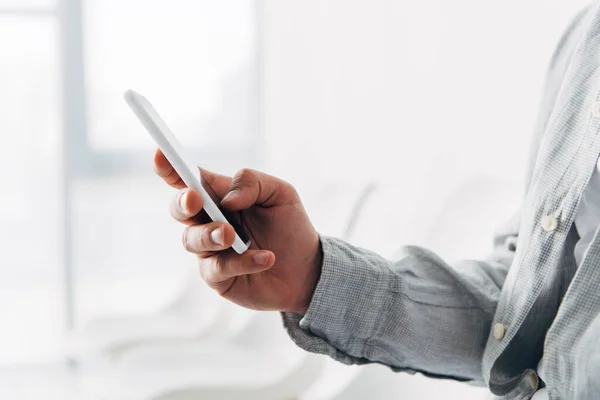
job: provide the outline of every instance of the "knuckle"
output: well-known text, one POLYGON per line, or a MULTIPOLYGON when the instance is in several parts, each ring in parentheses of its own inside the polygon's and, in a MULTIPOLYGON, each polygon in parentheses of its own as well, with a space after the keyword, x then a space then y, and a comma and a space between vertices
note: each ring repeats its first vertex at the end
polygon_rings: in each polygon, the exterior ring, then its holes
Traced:
POLYGON ((254 175, 255 173, 256 172, 252 169, 248 168, 244 168, 239 171, 239 172, 241 176, 246 177, 250 177, 254 175))
POLYGON ((285 181, 279 181, 276 190, 279 194, 280 198, 285 200, 286 202, 294 204, 300 202, 300 196, 296 188, 291 184, 285 181))
POLYGON ((253 170, 248 168, 244 168, 239 171, 235 174, 234 181, 241 183, 251 181, 255 176, 256 172, 253 170))
POLYGON ((183 238, 182 237, 184 247, 188 252, 197 253, 209 249, 206 244, 206 236, 205 232, 206 230, 203 226, 199 225, 192 225, 187 227, 184 231, 183 238))
POLYGON ((223 274, 225 270, 226 266, 225 260, 220 255, 216 256, 213 264, 213 268, 214 274, 218 276, 223 274))
POLYGON ((188 239, 189 227, 186 227, 183 232, 182 237, 182 244, 185 250, 189 251, 188 239))
POLYGON ((300 196, 296 188, 290 184, 286 184, 289 192, 288 192, 290 197, 294 198, 295 200, 299 200, 300 196))
POLYGON ((215 246, 210 238, 210 230, 205 226, 204 225, 201 231, 198 236, 199 243, 203 251, 204 250, 210 250, 215 246))
POLYGON ((208 270, 207 264, 209 264, 209 260, 201 258, 198 258, 198 266, 199 274, 202 280, 206 282, 210 282, 209 281, 207 274, 207 270, 208 270))
POLYGON ((176 183, 179 179, 179 177, 175 171, 176 170, 173 170, 167 175, 163 177, 167 184, 172 184, 176 183))
POLYGON ((289 183, 285 181, 280 181, 279 184, 279 189, 284 192, 288 195, 297 195, 297 192, 294 186, 289 183))

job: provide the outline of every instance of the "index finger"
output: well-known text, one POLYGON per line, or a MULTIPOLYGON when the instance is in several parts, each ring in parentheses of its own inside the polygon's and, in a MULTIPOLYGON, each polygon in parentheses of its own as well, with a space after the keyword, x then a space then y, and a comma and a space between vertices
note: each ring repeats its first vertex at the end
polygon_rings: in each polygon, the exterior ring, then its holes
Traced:
MULTIPOLYGON (((157 149, 154 156, 154 167, 156 174, 162 178, 169 185, 177 189, 182 189, 187 187, 177 172, 160 149, 157 149)), ((215 173, 199 167, 199 176, 203 187, 208 190, 207 185, 214 191, 217 197, 221 198, 225 196, 229 190, 232 181, 231 177, 226 176, 215 173)))
POLYGON ((177 189, 181 189, 187 187, 180 177, 176 170, 172 166, 160 149, 157 149, 154 155, 154 167, 156 174, 164 180, 168 184, 173 187, 177 189))
POLYGON ((209 257, 200 259, 200 272, 203 279, 208 285, 216 289, 221 286, 221 283, 237 276, 259 273, 273 267, 275 260, 275 255, 271 251, 263 250, 250 250, 240 255, 232 251, 220 251, 209 257))

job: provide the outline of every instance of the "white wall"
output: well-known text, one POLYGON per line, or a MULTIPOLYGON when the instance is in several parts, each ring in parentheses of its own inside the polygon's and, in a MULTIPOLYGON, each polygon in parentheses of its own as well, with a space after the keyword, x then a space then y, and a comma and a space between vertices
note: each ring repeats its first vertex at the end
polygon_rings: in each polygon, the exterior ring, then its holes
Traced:
POLYGON ((500 1, 462 0, 369 0, 279 0, 265 1, 262 15, 264 48, 263 78, 265 83, 263 123, 268 142, 268 170, 294 183, 306 197, 310 197, 320 181, 355 182, 374 178, 405 187, 408 199, 399 200, 404 208, 419 207, 409 199, 436 186, 444 193, 457 186, 459 181, 478 174, 488 175, 520 185, 526 163, 529 141, 547 63, 555 45, 568 21, 588 1, 582 0, 512 0, 500 1))
MULTIPOLYGON (((494 214, 479 225, 471 220, 471 238, 481 237, 489 244, 488 231, 509 215, 518 204, 527 159, 529 142, 548 61, 563 30, 574 14, 586 4, 586 0, 507 0, 503 1, 471 0, 362 0, 265 0, 262 14, 264 51, 263 78, 265 86, 263 124, 267 139, 268 171, 296 184, 304 198, 313 199, 328 181, 338 187, 374 179, 399 188, 388 206, 401 210, 397 244, 410 241, 421 220, 411 216, 427 215, 431 207, 443 208, 446 197, 466 181, 478 177, 502 182, 513 190, 506 200, 490 202, 494 214)), ((319 229, 337 232, 323 222, 326 217, 313 201, 308 211, 318 216, 316 224, 319 229)), ((470 254, 480 254, 480 249, 473 248, 470 254)), ((456 192, 451 199, 456 203, 456 192)))

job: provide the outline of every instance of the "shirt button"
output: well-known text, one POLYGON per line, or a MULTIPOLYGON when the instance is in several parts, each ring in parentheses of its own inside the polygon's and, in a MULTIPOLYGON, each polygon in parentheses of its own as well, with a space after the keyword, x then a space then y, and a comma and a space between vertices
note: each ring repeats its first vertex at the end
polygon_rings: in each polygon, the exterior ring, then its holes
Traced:
POLYGON ((505 240, 505 244, 506 248, 510 251, 516 251, 517 246, 517 241, 515 237, 510 236, 505 240))
POLYGON ((600 102, 594 102, 594 103, 592 107, 592 112, 593 116, 597 118, 600 117, 600 102))
POLYGON ((552 231, 556 229, 558 224, 557 219, 555 216, 551 215, 547 215, 542 218, 541 222, 541 226, 544 231, 552 231))
POLYGON ((531 372, 527 374, 527 377, 530 385, 532 389, 537 389, 538 385, 538 379, 535 372, 531 372))
POLYGON ((505 334, 505 326, 501 323, 496 323, 494 326, 493 332, 494 338, 498 340, 502 340, 505 334))

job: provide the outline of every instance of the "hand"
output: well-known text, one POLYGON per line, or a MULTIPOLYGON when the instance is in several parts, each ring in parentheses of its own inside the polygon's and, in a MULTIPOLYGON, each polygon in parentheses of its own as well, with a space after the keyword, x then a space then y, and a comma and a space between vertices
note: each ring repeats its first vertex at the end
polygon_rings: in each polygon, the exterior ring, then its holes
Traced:
POLYGON ((240 211, 243 224, 252 241, 250 249, 240 256, 230 248, 234 239, 235 231, 231 225, 211 221, 202 209, 203 202, 199 192, 187 188, 161 151, 157 150, 154 159, 155 171, 165 182, 179 190, 171 204, 170 211, 175 219, 189 226, 183 232, 183 246, 198 257, 201 276, 207 284, 225 298, 239 305, 256 310, 274 310, 305 314, 320 276, 322 253, 319 237, 308 217, 296 191, 291 185, 279 179, 256 171, 243 169, 232 178, 212 173, 203 169, 202 174, 222 201, 221 206, 228 211, 240 211))

